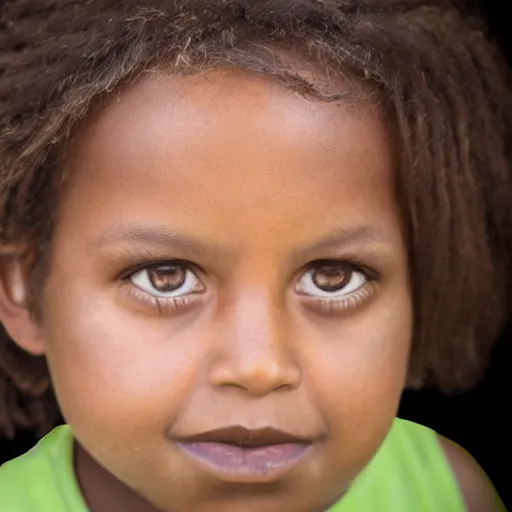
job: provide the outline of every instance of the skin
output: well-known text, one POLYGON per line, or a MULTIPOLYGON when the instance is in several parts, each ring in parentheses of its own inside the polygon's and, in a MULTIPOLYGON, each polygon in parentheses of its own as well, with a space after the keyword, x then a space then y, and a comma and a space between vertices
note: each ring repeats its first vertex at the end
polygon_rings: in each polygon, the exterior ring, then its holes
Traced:
POLYGON ((322 512, 337 501, 380 446, 395 416, 406 377, 412 327, 412 312, 406 249, 394 188, 394 153, 379 110, 370 106, 351 107, 310 101, 270 81, 241 73, 219 72, 173 79, 162 75, 143 79, 123 92, 84 129, 67 163, 72 175, 60 207, 52 248, 51 267, 44 291, 42 321, 36 325, 23 310, 23 273, 9 273, 3 283, 11 292, 13 306, 3 297, 2 317, 12 337, 29 352, 46 355, 61 409, 77 440, 76 473, 85 498, 93 512, 277 511, 322 512), (310 453, 289 472, 265 484, 230 481, 213 476, 180 451, 174 439, 229 425, 278 428, 314 440, 310 453), (176 302, 168 297, 155 302, 155 288, 148 289, 148 266, 161 265, 176 260, 189 263, 182 270, 194 286, 176 302), (328 294, 311 281, 312 272, 324 259, 347 277, 349 283, 328 294))

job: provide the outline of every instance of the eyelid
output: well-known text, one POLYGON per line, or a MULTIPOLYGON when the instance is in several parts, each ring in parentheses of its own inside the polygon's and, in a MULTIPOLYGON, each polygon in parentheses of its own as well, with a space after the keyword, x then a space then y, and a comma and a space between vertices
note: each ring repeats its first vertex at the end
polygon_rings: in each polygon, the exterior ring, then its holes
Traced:
MULTIPOLYGON (((205 287, 201 280, 194 271, 189 268, 174 265, 185 272, 183 283, 177 286, 175 290, 163 291, 157 289, 153 284, 150 276, 151 268, 144 268, 132 274, 130 278, 131 283, 144 292, 155 297, 163 299, 168 299, 182 297, 196 293, 202 293, 205 289, 205 287)), ((165 269, 167 267, 163 266, 161 268, 165 269)), ((160 267, 152 267, 157 269, 160 267)))
POLYGON ((350 296, 355 294, 372 280, 372 276, 358 265, 341 260, 317 260, 307 266, 301 274, 299 279, 295 287, 296 291, 301 295, 312 298, 327 300, 335 300, 350 296), (312 273, 323 267, 337 267, 346 269, 350 274, 348 282, 343 285, 339 290, 331 292, 327 292, 323 290, 318 286, 314 284, 312 285, 318 289, 319 294, 310 293, 306 292, 307 285, 302 282, 309 274, 309 279, 312 280, 312 273), (357 275, 363 276, 363 283, 356 288, 350 291, 345 291, 345 289, 350 287, 350 283, 355 279, 357 275), (299 291, 301 284, 304 289, 299 291))
POLYGON ((346 265, 354 269, 368 274, 375 277, 379 275, 378 271, 369 266, 367 262, 363 261, 363 259, 353 256, 348 257, 331 258, 315 260, 312 264, 321 266, 324 265, 335 265, 337 264, 346 265))
POLYGON ((152 259, 132 266, 124 270, 119 274, 118 279, 122 280, 126 280, 133 276, 134 274, 143 270, 151 270, 159 267, 163 267, 173 265, 178 266, 182 266, 187 269, 198 272, 204 275, 205 273, 204 269, 199 265, 186 260, 167 258, 158 259, 157 257, 152 259))
MULTIPOLYGON (((162 258, 154 257, 134 265, 129 266, 129 268, 125 269, 117 275, 117 280, 127 280, 137 272, 145 269, 149 270, 167 265, 181 265, 185 268, 198 272, 204 276, 207 273, 201 265, 184 259, 162 258)), ((325 258, 315 260, 303 266, 299 274, 300 277, 307 271, 325 265, 347 265, 353 270, 361 272, 367 276, 369 280, 374 281, 380 280, 381 276, 380 272, 370 267, 365 263, 355 258, 346 259, 344 258, 325 258)))
POLYGON ((324 266, 334 266, 338 265, 347 267, 354 271, 360 272, 367 276, 370 281, 378 281, 381 277, 381 273, 374 268, 370 267, 368 264, 357 258, 351 257, 349 258, 326 258, 314 260, 303 267, 301 271, 300 275, 309 270, 324 266))
MULTIPOLYGON (((129 286, 128 291, 140 303, 145 303, 153 309, 158 310, 159 314, 165 311, 172 313, 178 310, 185 310, 205 300, 204 294, 207 290, 202 279, 198 274, 206 274, 200 266, 187 260, 165 258, 167 259, 155 259, 134 265, 121 273, 120 280, 129 286), (153 294, 136 285, 131 279, 136 273, 143 270, 148 271, 155 268, 169 266, 169 265, 180 266, 194 273, 195 277, 203 287, 202 291, 186 292, 182 295, 164 295, 153 294)), ((345 310, 355 309, 371 297, 376 290, 375 284, 380 280, 381 276, 379 272, 365 264, 354 259, 337 259, 317 259, 303 267, 299 280, 303 278, 306 272, 311 271, 318 267, 329 265, 334 266, 338 265, 347 266, 354 272, 362 273, 366 279, 364 283, 356 289, 344 295, 328 297, 303 293, 299 293, 303 301, 311 307, 319 310, 320 314, 341 314, 345 310)))
MULTIPOLYGON (((123 271, 119 280, 126 290, 127 294, 133 298, 137 303, 145 305, 160 315, 167 314, 172 314, 182 311, 186 311, 203 300, 204 294, 207 290, 199 274, 201 269, 196 265, 189 261, 165 259, 165 260, 141 263, 123 271), (157 289, 149 290, 134 281, 133 277, 142 272, 146 273, 146 280, 149 280, 147 273, 153 269, 163 268, 167 266, 177 266, 192 274, 197 282, 193 289, 180 293, 180 289, 186 285, 187 281, 190 277, 186 277, 184 283, 174 291, 164 292, 159 292, 157 289)), ((150 282, 150 287, 153 288, 150 282)))
POLYGON ((304 296, 304 302, 311 308, 317 309, 320 314, 337 314, 358 308, 369 299, 373 296, 376 291, 375 281, 368 281, 365 285, 356 291, 340 298, 331 298, 333 299, 304 296))

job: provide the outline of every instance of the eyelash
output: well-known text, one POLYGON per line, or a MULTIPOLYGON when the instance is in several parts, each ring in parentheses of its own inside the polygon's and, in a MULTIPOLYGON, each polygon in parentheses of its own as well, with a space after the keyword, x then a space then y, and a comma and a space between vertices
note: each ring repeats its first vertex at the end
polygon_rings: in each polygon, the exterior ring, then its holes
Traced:
POLYGON ((171 265, 180 267, 195 274, 199 272, 205 273, 199 266, 183 260, 161 260, 148 263, 139 264, 122 273, 120 277, 121 283, 129 286, 129 294, 137 300, 157 310, 160 315, 167 313, 177 312, 185 310, 197 303, 200 299, 200 293, 194 293, 177 297, 168 297, 166 298, 153 296, 133 284, 131 280, 137 273, 143 270, 148 271, 171 265))
POLYGON ((375 290, 375 280, 369 279, 361 289, 346 297, 338 299, 330 299, 312 298, 306 299, 314 308, 319 310, 324 313, 329 314, 334 314, 338 312, 356 309, 361 304, 372 296, 375 290))
POLYGON ((355 309, 372 296, 376 289, 376 284, 380 281, 381 275, 375 270, 370 268, 362 262, 356 259, 346 260, 336 260, 316 260, 308 265, 308 270, 317 268, 325 265, 329 266, 344 265, 348 266, 353 273, 359 273, 363 275, 365 279, 365 283, 355 291, 343 297, 337 299, 312 297, 306 295, 305 300, 308 305, 324 314, 334 314, 349 310, 355 309))
MULTIPOLYGON (((318 260, 310 263, 302 274, 325 265, 334 266, 348 266, 353 273, 361 273, 365 279, 365 283, 357 290, 338 299, 313 297, 309 295, 298 293, 308 305, 324 314, 333 314, 356 308, 372 296, 375 290, 376 283, 381 279, 378 272, 355 260, 336 260, 318 260)), ((205 273, 199 266, 183 260, 163 260, 137 265, 124 272, 120 277, 122 283, 129 286, 129 293, 137 300, 144 303, 157 310, 159 314, 183 311, 188 309, 201 300, 202 292, 195 292, 175 297, 156 297, 141 289, 131 281, 134 275, 144 270, 148 271, 171 265, 181 267, 187 271, 193 272, 198 280, 197 273, 205 273)))

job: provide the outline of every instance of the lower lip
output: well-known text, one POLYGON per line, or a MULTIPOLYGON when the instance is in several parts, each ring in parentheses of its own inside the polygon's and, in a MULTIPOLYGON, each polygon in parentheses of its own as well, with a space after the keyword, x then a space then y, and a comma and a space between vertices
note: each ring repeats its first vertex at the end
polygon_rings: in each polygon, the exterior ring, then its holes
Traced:
POLYGON ((312 445, 292 443, 250 448, 244 448, 222 443, 210 442, 197 442, 195 443, 177 443, 181 450, 197 462, 211 471, 227 480, 256 481, 265 481, 274 480, 289 470, 305 457, 312 445))

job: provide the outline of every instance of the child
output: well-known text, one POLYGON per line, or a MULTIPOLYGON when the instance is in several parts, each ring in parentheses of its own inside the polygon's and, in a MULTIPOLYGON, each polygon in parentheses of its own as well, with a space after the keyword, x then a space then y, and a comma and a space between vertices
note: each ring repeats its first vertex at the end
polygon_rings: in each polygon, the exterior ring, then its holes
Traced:
POLYGON ((462 449, 424 427, 394 418, 405 386, 435 385, 446 392, 471 386, 482 372, 494 338, 505 323, 508 273, 511 182, 506 143, 511 124, 509 91, 502 62, 475 17, 442 0, 4 0, 0 11, 1 225, 0 319, 6 331, 0 345, 0 426, 9 437, 18 426, 50 431, 60 411, 67 425, 56 428, 27 454, 2 466, 0 473, 1 512, 212 512, 501 511, 505 509, 480 468, 462 449))

